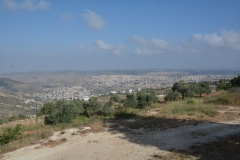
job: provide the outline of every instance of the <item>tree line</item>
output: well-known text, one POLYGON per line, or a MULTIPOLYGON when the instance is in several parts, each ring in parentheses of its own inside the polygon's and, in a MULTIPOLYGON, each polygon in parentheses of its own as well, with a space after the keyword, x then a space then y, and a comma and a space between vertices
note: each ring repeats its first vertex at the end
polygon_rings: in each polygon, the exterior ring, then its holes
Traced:
POLYGON ((166 101, 174 101, 188 97, 192 97, 197 94, 200 96, 198 97, 202 97, 202 94, 209 94, 211 93, 211 89, 210 85, 215 85, 218 87, 215 89, 220 90, 228 90, 234 87, 240 87, 240 75, 237 76, 230 80, 220 80, 216 82, 202 81, 203 82, 186 83, 182 80, 173 84, 172 89, 170 92, 168 92, 165 98, 166 101))
POLYGON ((113 94, 111 95, 109 100, 104 104, 100 103, 97 97, 92 97, 87 101, 86 102, 78 99, 68 100, 62 99, 55 102, 50 102, 44 103, 44 104, 40 111, 40 115, 45 115, 45 124, 70 123, 75 117, 80 116, 84 116, 88 117, 95 116, 114 116, 114 115, 119 108, 143 108, 157 102, 159 100, 158 99, 155 94, 155 91, 151 90, 147 92, 139 92, 136 94, 128 94, 126 95, 126 99, 120 99, 120 98, 117 94, 113 94))
POLYGON ((196 94, 200 95, 199 96, 199 97, 203 96, 201 95, 205 93, 207 94, 210 94, 211 92, 210 82, 205 82, 207 81, 196 83, 198 82, 192 83, 185 83, 185 82, 181 80, 181 81, 174 83, 171 91, 165 96, 165 100, 168 101, 175 101, 181 99, 183 99, 187 97, 192 97, 196 94))

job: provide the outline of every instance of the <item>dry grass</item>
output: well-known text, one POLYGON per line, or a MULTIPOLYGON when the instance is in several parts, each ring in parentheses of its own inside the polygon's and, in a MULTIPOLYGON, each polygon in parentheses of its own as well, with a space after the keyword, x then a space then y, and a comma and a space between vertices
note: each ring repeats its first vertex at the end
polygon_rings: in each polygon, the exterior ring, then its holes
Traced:
MULTIPOLYGON (((226 91, 222 91, 218 92, 215 92, 209 95, 204 95, 205 97, 200 98, 186 99, 182 101, 178 101, 163 103, 157 103, 151 106, 141 110, 137 109, 131 109, 131 111, 137 115, 130 118, 136 120, 130 123, 123 120, 126 119, 130 119, 126 118, 111 120, 111 122, 120 124, 126 128, 135 129, 143 128, 148 129, 154 129, 158 128, 162 129, 173 128, 185 125, 195 125, 199 123, 206 122, 216 122, 232 120, 240 118, 239 112, 219 112, 225 110, 229 108, 228 106, 211 104, 204 104, 204 99, 209 97, 220 96, 223 94, 226 94, 226 91)), ((119 128, 114 126, 113 130, 119 128)))
MULTIPOLYGON (((1 154, 18 149, 19 148, 37 143, 40 140, 51 136, 53 132, 54 131, 52 127, 48 126, 46 126, 41 122, 38 123, 32 122, 31 123, 27 122, 26 124, 22 123, 22 130, 21 128, 22 135, 20 138, 5 145, 1 146, 0 147, 0 154, 1 154)), ((10 126, 5 126, 0 129, 5 129, 3 128, 8 127, 10 126)))
POLYGON ((155 154, 151 160, 160 160, 158 159, 165 160, 193 160, 194 158, 193 156, 178 152, 171 152, 173 153, 165 154, 155 154))
POLYGON ((92 133, 104 132, 105 131, 104 122, 101 120, 97 120, 93 122, 88 124, 87 126, 91 127, 91 129, 86 130, 80 133, 84 134, 89 133, 91 132, 92 133))
POLYGON ((222 94, 218 96, 213 96, 209 97, 204 100, 205 103, 210 104, 210 103, 212 104, 227 105, 240 106, 240 92, 238 91, 234 91, 236 92, 230 92, 222 94))
POLYGON ((200 120, 209 120, 209 118, 215 117, 219 114, 218 111, 218 107, 215 105, 209 105, 203 104, 203 103, 202 99, 196 99, 196 98, 192 100, 193 102, 193 104, 189 104, 188 102, 190 102, 188 100, 180 101, 170 102, 163 104, 158 104, 154 105, 154 108, 158 108, 157 109, 159 113, 158 116, 164 116, 167 118, 189 119, 200 120))
POLYGON ((43 146, 52 147, 56 147, 54 146, 60 145, 66 142, 68 140, 65 138, 63 138, 59 140, 50 140, 47 142, 40 144, 43 146))

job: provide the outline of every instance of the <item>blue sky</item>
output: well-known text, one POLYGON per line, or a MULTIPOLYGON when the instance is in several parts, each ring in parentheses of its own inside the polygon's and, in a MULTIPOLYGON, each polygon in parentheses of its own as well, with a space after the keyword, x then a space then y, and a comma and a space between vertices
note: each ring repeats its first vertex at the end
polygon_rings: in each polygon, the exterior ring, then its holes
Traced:
POLYGON ((84 71, 88 70, 119 69, 147 69, 151 68, 168 69, 240 69, 240 0, 137 0, 103 0, 99 1, 95 0, 21 0, 0 0, 0 73, 36 71, 69 70, 77 70, 84 71))

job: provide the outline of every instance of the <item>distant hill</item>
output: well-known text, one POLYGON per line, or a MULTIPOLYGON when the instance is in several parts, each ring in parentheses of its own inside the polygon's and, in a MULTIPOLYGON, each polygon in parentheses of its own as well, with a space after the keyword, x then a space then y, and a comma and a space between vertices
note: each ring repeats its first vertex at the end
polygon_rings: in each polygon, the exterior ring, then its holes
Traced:
POLYGON ((19 85, 24 83, 17 81, 7 78, 0 78, 0 87, 10 87, 14 85, 19 85))

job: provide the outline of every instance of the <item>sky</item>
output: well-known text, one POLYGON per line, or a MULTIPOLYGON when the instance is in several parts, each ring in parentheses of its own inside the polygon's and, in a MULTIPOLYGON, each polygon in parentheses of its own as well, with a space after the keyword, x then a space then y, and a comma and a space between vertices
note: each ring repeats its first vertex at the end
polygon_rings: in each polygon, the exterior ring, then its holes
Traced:
POLYGON ((38 71, 75 70, 81 71, 100 70, 151 69, 149 68, 166 69, 240 69, 240 0, 234 0, 128 0, 69 0, 0 0, 0 73, 8 73, 38 71))

